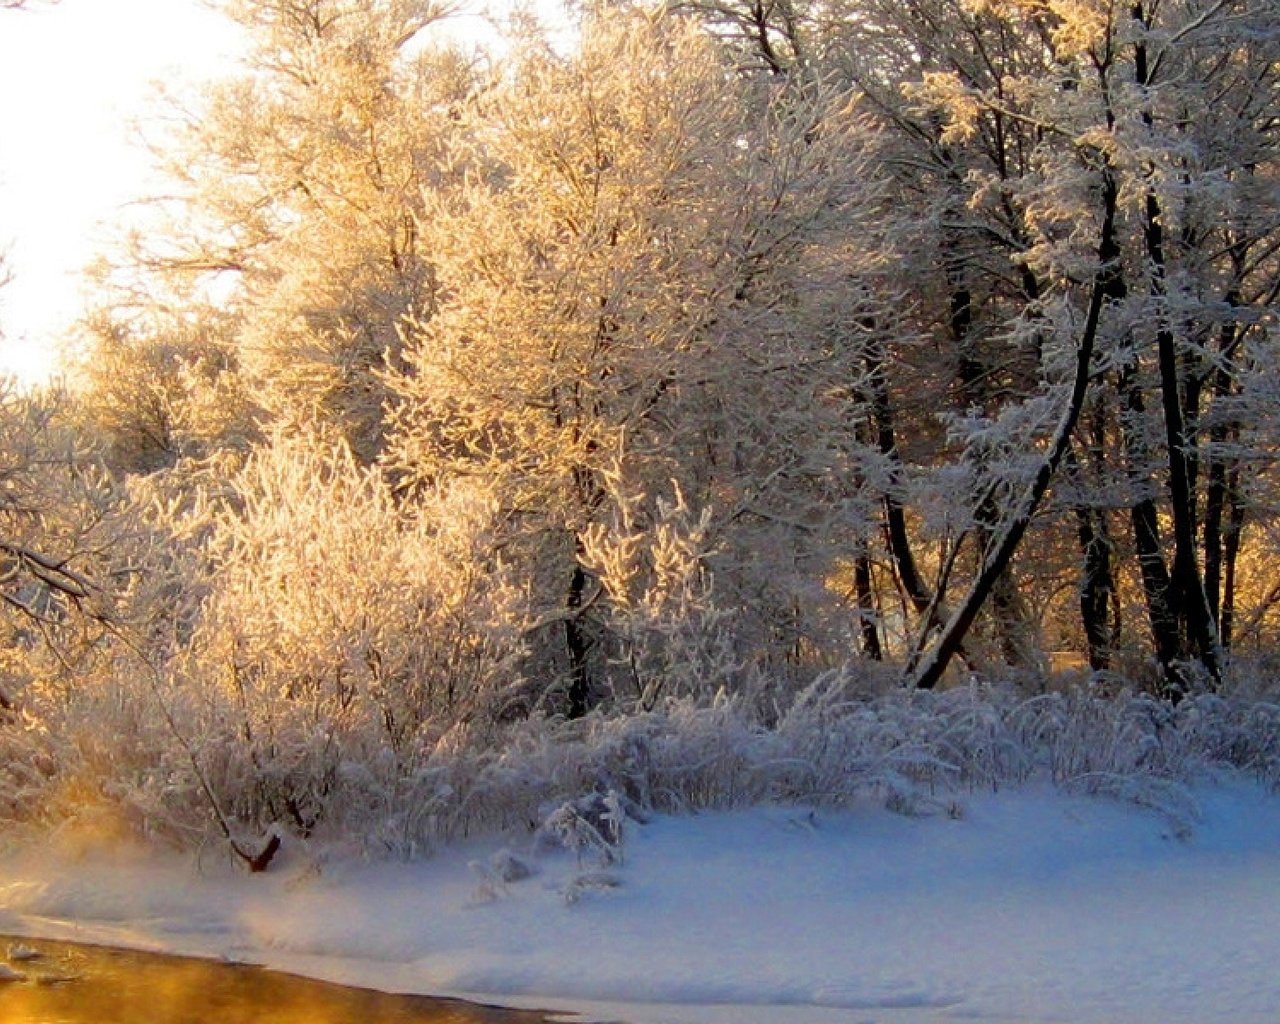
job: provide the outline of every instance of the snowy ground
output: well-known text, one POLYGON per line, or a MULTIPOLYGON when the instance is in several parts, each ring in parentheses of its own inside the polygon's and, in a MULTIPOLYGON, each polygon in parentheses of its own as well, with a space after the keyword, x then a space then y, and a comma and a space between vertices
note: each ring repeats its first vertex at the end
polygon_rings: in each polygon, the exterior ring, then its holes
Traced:
POLYGON ((1280 1016, 1280 799, 1242 781, 1195 791, 1201 817, 1190 835, 1155 813, 1115 802, 1034 788, 964 796, 952 816, 904 817, 876 808, 838 813, 772 808, 629 825, 623 863, 607 870, 609 885, 572 885, 596 869, 561 851, 533 857, 533 877, 504 884, 478 868, 501 846, 496 842, 459 848, 415 864, 308 863, 296 854, 266 876, 248 877, 208 854, 201 864, 98 848, 92 840, 63 841, 56 851, 10 851, 0 862, 0 932, 82 940, 251 960, 328 979, 392 989, 570 1010, 633 1024, 826 1024, 830 1022, 1062 1021, 1077 1024, 1273 1024, 1280 1016))

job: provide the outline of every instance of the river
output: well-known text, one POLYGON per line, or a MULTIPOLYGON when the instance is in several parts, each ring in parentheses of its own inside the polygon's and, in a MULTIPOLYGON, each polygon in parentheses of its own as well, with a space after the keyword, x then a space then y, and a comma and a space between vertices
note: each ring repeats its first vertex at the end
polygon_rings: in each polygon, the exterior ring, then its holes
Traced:
POLYGON ((335 985, 251 966, 66 943, 0 936, 0 1021, 4 1024, 547 1024, 546 1016, 426 997, 397 995, 335 985))

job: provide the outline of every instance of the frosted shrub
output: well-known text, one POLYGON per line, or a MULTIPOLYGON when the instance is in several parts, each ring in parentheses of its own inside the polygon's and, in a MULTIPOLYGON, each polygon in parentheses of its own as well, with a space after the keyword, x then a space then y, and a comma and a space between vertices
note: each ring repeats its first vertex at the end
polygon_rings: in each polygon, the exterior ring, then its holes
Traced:
POLYGON ((538 839, 542 845, 555 845, 573 852, 580 867, 588 857, 604 868, 622 859, 623 829, 626 813, 617 794, 611 790, 603 795, 597 794, 562 803, 547 815, 539 828, 538 839))
POLYGON ((618 498, 613 523, 590 527, 584 539, 584 563, 597 577, 608 596, 607 624, 617 649, 614 660, 619 674, 616 686, 642 709, 650 709, 664 693, 678 695, 709 694, 738 674, 728 614, 716 605, 712 575, 706 564, 710 543, 711 509, 705 508, 695 515, 677 484, 672 483, 674 494, 670 500, 657 499, 651 515, 645 515, 636 499, 618 498))
POLYGON ((1126 774, 1176 774, 1183 764, 1185 749, 1181 732, 1175 726, 1174 710, 1166 703, 1144 695, 1123 694, 1112 701, 1077 692, 1034 699, 1012 715, 1016 727, 1027 732, 1023 737, 1024 744, 1033 743, 1055 779, 1062 781, 1096 772, 1118 772, 1126 774))
MULTIPOLYGON (((1070 792, 1121 800, 1154 810, 1181 836, 1193 829, 1198 809, 1188 783, 1228 771, 1245 771, 1274 785, 1280 776, 1280 709, 1224 696, 1191 699, 1176 708, 1142 697, 1104 698, 1083 693, 1021 699, 1011 691, 973 687, 935 693, 895 691, 868 696, 851 673, 829 672, 769 722, 742 696, 667 698, 646 713, 593 713, 574 721, 537 715, 509 723, 475 714, 447 726, 447 719, 425 721, 399 753, 391 744, 377 702, 359 690, 346 701, 312 694, 306 699, 262 686, 274 675, 257 675, 258 689, 181 673, 201 665, 182 661, 150 696, 141 690, 141 675, 98 683, 69 698, 52 728, 30 720, 16 730, 12 714, 0 726, 0 745, 10 759, 0 777, 0 819, 52 818, 67 811, 43 799, 55 784, 67 787, 71 765, 92 766, 99 801, 116 801, 132 826, 188 844, 212 833, 212 818, 192 762, 206 777, 220 810, 235 828, 311 830, 317 839, 346 839, 374 855, 419 856, 455 839, 496 831, 536 837, 579 853, 590 868, 620 855, 625 821, 644 821, 649 811, 684 813, 781 801, 816 807, 884 806, 906 814, 956 813, 965 793, 1043 778, 1070 792), (170 729, 153 710, 158 696, 178 729, 170 729)), ((262 662, 281 677, 284 667, 262 662)))
POLYGON ((482 749, 465 743, 448 753, 455 805, 466 812, 438 816, 435 842, 481 829, 550 826, 580 830, 581 807, 597 807, 612 792, 625 804, 627 817, 642 818, 648 809, 679 813, 779 801, 827 808, 878 802, 902 813, 956 813, 963 793, 1046 777, 1067 791, 1118 799, 1155 810, 1179 836, 1191 830, 1199 811, 1187 784, 1213 771, 1240 769, 1274 780, 1280 712, 1228 699, 1206 699, 1175 709, 1145 697, 1102 698, 1081 693, 1021 699, 1011 691, 975 687, 935 693, 898 691, 871 697, 858 693, 846 673, 829 673, 800 695, 774 726, 766 725, 744 699, 670 699, 648 713, 623 715, 594 714, 573 723, 537 717, 506 728, 500 741, 490 737, 482 749))
POLYGON ((1255 775, 1274 788, 1280 787, 1280 705, 1270 701, 1251 701, 1231 700, 1211 695, 1203 695, 1183 701, 1176 710, 1175 722, 1191 756, 1208 764, 1229 764, 1255 775))
POLYGON ((57 776, 59 765, 59 747, 43 724, 29 716, 10 710, 0 709, 0 821, 32 820, 42 817, 46 808, 51 781, 57 776))
POLYGON ((489 555, 486 534, 492 510, 482 494, 463 485, 429 492, 406 512, 397 506, 378 471, 360 467, 343 443, 281 434, 251 458, 216 512, 210 546, 215 581, 191 641, 172 665, 174 693, 200 695, 185 720, 199 736, 201 760, 232 815, 251 822, 281 821, 307 833, 336 807, 357 815, 365 807, 386 818, 409 793, 399 789, 417 770, 444 725, 475 709, 515 676, 520 649, 522 596, 489 555))

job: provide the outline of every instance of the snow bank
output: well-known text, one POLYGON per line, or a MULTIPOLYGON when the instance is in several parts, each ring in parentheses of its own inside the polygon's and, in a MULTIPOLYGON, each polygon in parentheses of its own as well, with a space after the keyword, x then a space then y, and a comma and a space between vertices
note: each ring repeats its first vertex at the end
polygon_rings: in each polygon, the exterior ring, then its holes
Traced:
POLYGON ((1197 814, 1194 828, 1130 803, 1070 793, 1036 784, 950 800, 947 813, 921 817, 892 813, 870 802, 844 809, 770 807, 628 822, 611 864, 587 848, 578 855, 525 834, 449 846, 428 861, 380 864, 352 858, 306 860, 296 852, 267 876, 247 877, 215 855, 195 861, 82 843, 9 852, 0 865, 0 930, 249 960, 346 983, 571 1010, 632 1024, 828 1024, 838 1022, 1069 1021, 1079 1024, 1273 1024, 1280 1001, 1280 802, 1255 783, 1236 779, 1183 791, 1197 814))

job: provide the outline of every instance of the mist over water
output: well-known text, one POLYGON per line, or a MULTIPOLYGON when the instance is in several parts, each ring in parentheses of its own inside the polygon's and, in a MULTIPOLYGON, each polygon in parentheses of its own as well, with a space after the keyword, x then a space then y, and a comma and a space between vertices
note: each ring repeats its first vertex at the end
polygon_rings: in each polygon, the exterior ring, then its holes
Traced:
POLYGON ((340 986, 249 966, 39 940, 24 940, 0 936, 0 979, 10 970, 23 976, 21 980, 0 981, 0 1020, 5 1024, 546 1024, 541 1015, 416 996, 403 996, 340 986), (26 959, 20 946, 39 955, 26 959))

